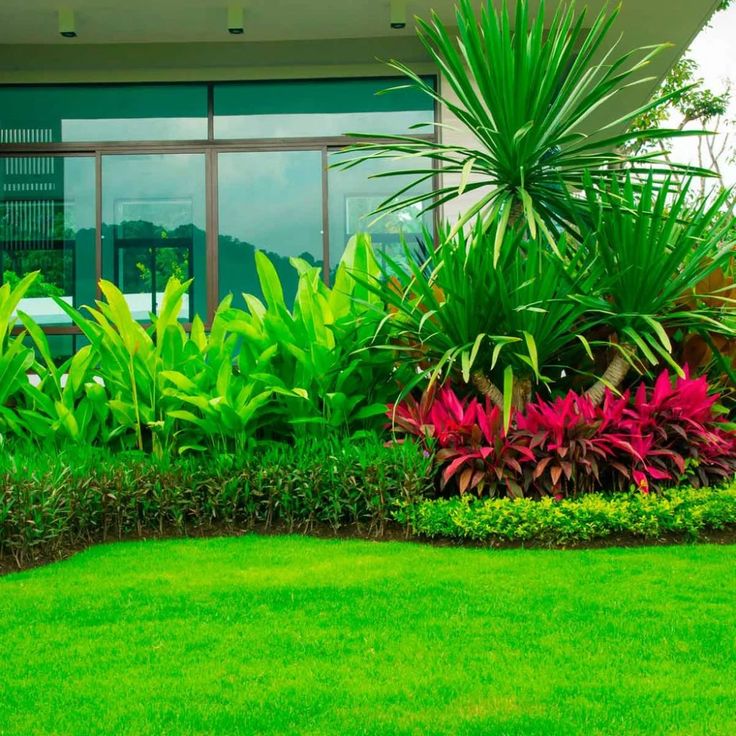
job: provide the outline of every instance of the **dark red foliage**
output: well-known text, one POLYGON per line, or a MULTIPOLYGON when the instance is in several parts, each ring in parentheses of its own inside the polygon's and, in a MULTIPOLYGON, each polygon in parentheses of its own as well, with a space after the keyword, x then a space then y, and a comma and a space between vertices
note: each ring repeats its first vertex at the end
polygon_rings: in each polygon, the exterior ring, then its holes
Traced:
POLYGON ((523 474, 522 463, 534 461, 534 454, 523 437, 514 442, 505 434, 500 410, 488 402, 482 404, 476 399, 461 401, 450 387, 445 386, 438 391, 430 389, 418 403, 412 396, 400 404, 390 406, 388 414, 393 420, 395 429, 421 438, 427 449, 437 449, 436 458, 442 467, 441 482, 442 489, 451 481, 455 481, 460 494, 473 490, 495 494, 500 490, 512 496, 524 495, 519 481, 523 474))
POLYGON ((427 450, 434 450, 441 469, 441 488, 452 483, 461 494, 470 490, 491 495, 569 496, 601 489, 620 490, 633 487, 645 493, 662 485, 688 482, 704 485, 736 474, 736 435, 715 411, 716 396, 709 394, 705 378, 672 378, 664 371, 650 390, 642 383, 632 396, 628 391, 620 397, 609 393, 599 408, 575 392, 548 402, 539 398, 513 415, 509 430, 505 433, 499 408, 473 398, 461 400, 449 386, 429 390, 418 403, 413 397, 388 409, 396 431, 421 438, 427 450))

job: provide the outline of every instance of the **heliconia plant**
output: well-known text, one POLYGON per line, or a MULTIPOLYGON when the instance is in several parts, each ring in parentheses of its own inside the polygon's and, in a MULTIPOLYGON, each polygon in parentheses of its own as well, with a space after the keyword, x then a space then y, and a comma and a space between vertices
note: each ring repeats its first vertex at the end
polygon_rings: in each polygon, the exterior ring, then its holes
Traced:
POLYGON ((78 309, 57 298, 57 302, 88 342, 71 359, 56 362, 43 329, 21 310, 23 297, 36 275, 0 288, 0 436, 110 446, 115 449, 136 449, 160 456, 190 451, 243 452, 249 444, 260 439, 290 441, 298 434, 308 434, 315 423, 331 433, 354 434, 381 425, 387 399, 394 391, 394 378, 402 373, 391 351, 364 351, 374 327, 360 316, 383 305, 361 282, 379 273, 368 236, 352 238, 337 268, 332 288, 324 283, 318 270, 298 257, 290 260, 299 277, 294 306, 287 305, 279 276, 264 252, 255 256, 265 304, 252 295, 243 295, 248 309, 233 307, 231 295, 223 300, 208 326, 196 315, 188 327, 180 319, 182 300, 192 283, 170 278, 156 312, 145 324, 134 318, 124 294, 113 282, 100 281, 100 300, 78 309), (12 334, 19 321, 20 334, 12 334))
POLYGON ((38 276, 38 271, 27 275, 14 286, 7 283, 0 286, 0 427, 7 427, 14 431, 19 430, 19 422, 16 413, 6 405, 22 388, 25 378, 25 373, 33 363, 33 351, 24 344, 25 332, 13 336, 13 329, 17 320, 16 310, 21 300, 38 276))
POLYGON ((365 349, 373 336, 373 322, 362 319, 368 314, 382 316, 383 305, 379 297, 365 284, 374 283, 380 272, 368 235, 359 235, 350 240, 336 269, 332 287, 326 284, 319 269, 299 258, 289 260, 299 275, 294 306, 287 305, 277 271, 264 253, 256 253, 256 268, 264 298, 263 302, 252 295, 244 295, 248 310, 223 310, 228 329, 241 338, 236 364, 241 374, 262 376, 276 391, 276 397, 283 405, 283 420, 294 431, 310 434, 316 424, 328 430, 352 432, 371 427, 380 428, 387 401, 395 394, 395 378, 408 368, 396 366, 396 350, 365 349))
POLYGON ((643 492, 684 481, 703 486, 736 475, 736 434, 730 424, 719 417, 716 407, 717 397, 709 393, 706 378, 677 377, 673 380, 664 370, 650 390, 642 383, 633 394, 628 391, 618 397, 609 391, 600 405, 585 396, 572 392, 549 401, 538 398, 512 415, 510 425, 505 430, 498 406, 472 398, 459 398, 450 386, 433 387, 418 401, 411 397, 388 409, 396 433, 418 437, 429 451, 433 451, 440 470, 440 489, 452 484, 461 494, 471 491, 492 495, 564 497, 602 489, 619 490, 634 487, 643 492))

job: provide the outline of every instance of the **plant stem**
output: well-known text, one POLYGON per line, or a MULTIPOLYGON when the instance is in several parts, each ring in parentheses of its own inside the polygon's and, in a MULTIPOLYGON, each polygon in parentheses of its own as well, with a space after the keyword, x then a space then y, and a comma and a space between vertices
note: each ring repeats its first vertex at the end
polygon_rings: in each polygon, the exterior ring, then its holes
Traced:
POLYGON ((532 390, 532 381, 528 377, 520 379, 514 381, 512 396, 512 404, 515 409, 522 411, 531 398, 532 390))
POLYGON ((499 407, 503 407, 503 394, 487 377, 482 370, 477 370, 472 373, 471 379, 474 386, 483 396, 489 397, 494 404, 499 407))
POLYGON ((136 380, 133 360, 135 355, 131 352, 129 363, 129 371, 131 383, 133 404, 134 404, 136 419, 136 436, 138 449, 142 451, 143 447, 142 433, 136 380))
POLYGON ((586 398, 592 401, 595 406, 599 405, 603 400, 607 388, 612 386, 615 390, 620 386, 631 367, 628 357, 634 354, 633 346, 621 344, 603 375, 585 394, 586 398))

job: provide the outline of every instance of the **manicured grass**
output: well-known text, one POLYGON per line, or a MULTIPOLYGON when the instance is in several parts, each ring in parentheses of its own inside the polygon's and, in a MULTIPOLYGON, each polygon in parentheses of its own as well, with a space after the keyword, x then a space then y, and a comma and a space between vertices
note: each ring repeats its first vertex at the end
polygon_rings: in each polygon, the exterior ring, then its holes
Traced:
POLYGON ((580 734, 712 735, 736 733, 735 684, 736 547, 700 546, 566 551, 435 548, 411 544, 328 541, 292 537, 246 538, 112 544, 94 548, 65 562, 0 579, 0 735, 47 736, 235 734, 454 734, 546 736, 580 734))

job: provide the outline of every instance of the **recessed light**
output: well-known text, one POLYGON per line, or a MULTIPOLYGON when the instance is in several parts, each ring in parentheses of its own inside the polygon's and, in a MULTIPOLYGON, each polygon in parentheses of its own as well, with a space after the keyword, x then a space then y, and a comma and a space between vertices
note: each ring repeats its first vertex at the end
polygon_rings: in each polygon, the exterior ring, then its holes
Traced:
POLYGON ((406 0, 391 0, 390 5, 390 28, 397 30, 404 29, 407 23, 406 0))

